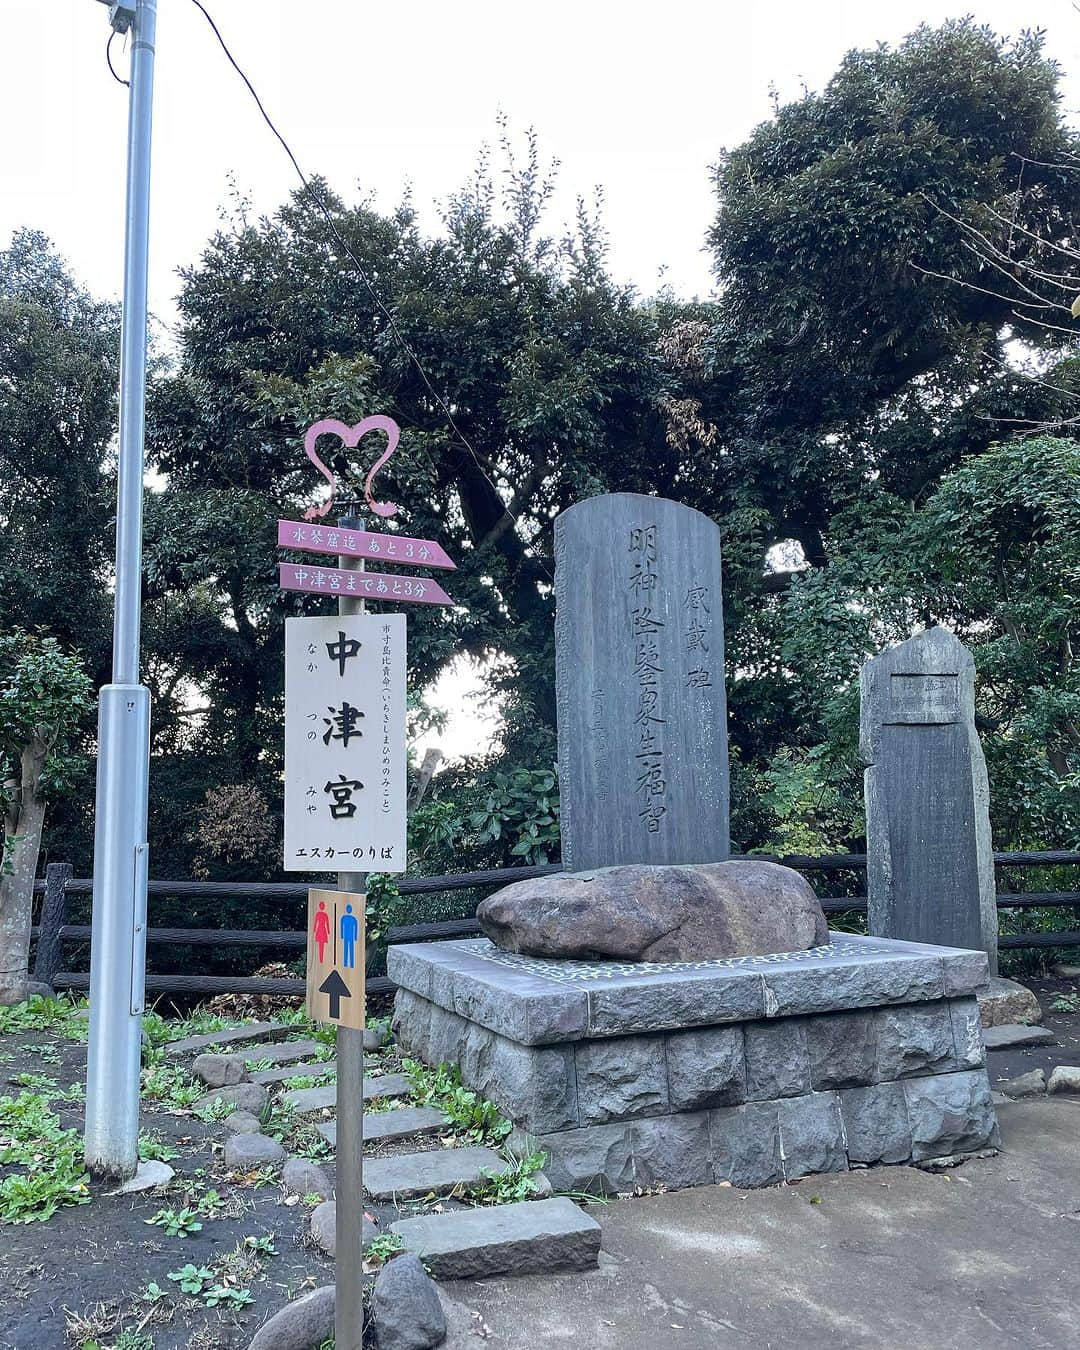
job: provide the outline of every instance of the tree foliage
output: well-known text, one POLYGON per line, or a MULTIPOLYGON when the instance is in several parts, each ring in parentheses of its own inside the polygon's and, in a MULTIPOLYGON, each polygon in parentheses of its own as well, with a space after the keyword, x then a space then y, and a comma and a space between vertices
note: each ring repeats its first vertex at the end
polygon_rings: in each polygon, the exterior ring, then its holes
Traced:
POLYGON ((0 252, 0 518, 5 530, 0 552, 0 629, 44 627, 63 644, 75 642, 88 655, 96 674, 103 675, 109 644, 108 568, 111 478, 110 443, 115 430, 119 323, 117 307, 94 300, 70 276, 65 265, 40 232, 16 231, 9 248, 0 252))
POLYGON ((16 1001, 22 996, 27 975, 33 889, 47 797, 63 789, 73 747, 82 723, 92 708, 91 686, 80 657, 65 652, 54 638, 14 630, 0 635, 0 795, 4 816, 3 865, 0 874, 0 1002, 16 1001))

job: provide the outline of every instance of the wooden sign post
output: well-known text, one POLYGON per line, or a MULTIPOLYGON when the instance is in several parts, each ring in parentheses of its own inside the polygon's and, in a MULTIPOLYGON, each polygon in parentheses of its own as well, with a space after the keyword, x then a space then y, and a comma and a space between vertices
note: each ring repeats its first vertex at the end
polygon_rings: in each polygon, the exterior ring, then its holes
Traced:
POLYGON ((278 545, 301 551, 337 555, 337 567, 282 563, 278 578, 282 590, 335 596, 337 618, 297 618, 286 620, 285 870, 338 873, 338 890, 309 890, 307 964, 307 1011, 314 1020, 337 1027, 336 1064, 337 1142, 335 1343, 338 1350, 361 1350, 363 1320, 362 1232, 363 1054, 365 945, 365 895, 368 871, 403 872, 406 866, 406 658, 404 613, 366 614, 367 602, 447 606, 454 603, 438 583, 426 577, 366 572, 369 559, 401 566, 452 569, 456 566, 436 541, 367 531, 350 509, 334 527, 318 523, 333 508, 337 480, 316 452, 319 436, 332 435, 352 449, 371 431, 386 433, 387 445, 364 479, 364 498, 373 514, 383 519, 398 514, 398 505, 374 500, 371 483, 397 447, 400 432, 394 420, 378 414, 351 426, 326 418, 307 428, 304 453, 332 486, 330 501, 308 512, 304 522, 278 521, 278 545))
POLYGON ((312 1020, 326 1024, 363 1030, 365 1021, 365 894, 313 888, 308 892, 307 992, 307 1011, 312 1020))

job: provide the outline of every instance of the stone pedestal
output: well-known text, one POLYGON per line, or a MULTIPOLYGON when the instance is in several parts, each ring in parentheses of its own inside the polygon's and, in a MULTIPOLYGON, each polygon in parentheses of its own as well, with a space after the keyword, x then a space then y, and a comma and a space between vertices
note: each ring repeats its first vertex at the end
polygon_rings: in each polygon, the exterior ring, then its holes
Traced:
POLYGON ((549 1154, 544 1170, 556 1188, 621 1193, 640 1186, 682 1187, 724 1181, 751 1188, 862 1163, 917 1161, 979 1149, 997 1142, 975 993, 987 981, 985 953, 831 933, 829 945, 798 953, 659 965, 557 961, 511 955, 482 939, 393 947, 388 970, 398 985, 394 1030, 404 1050, 430 1064, 456 1063, 466 1084, 495 1102, 514 1124, 519 1145, 533 1144, 549 1154))

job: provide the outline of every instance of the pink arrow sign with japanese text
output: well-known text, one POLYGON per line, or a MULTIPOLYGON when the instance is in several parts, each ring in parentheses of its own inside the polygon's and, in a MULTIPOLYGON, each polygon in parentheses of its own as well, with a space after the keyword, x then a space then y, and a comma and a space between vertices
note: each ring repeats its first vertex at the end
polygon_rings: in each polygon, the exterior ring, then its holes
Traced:
POLYGON ((400 576, 387 573, 332 568, 299 564, 279 564, 279 586, 285 590, 317 594, 353 595, 366 600, 393 602, 414 602, 439 605, 453 605, 454 601, 437 582, 425 577, 400 576))
POLYGON ((384 534, 312 523, 278 520, 278 546, 310 552, 384 560, 402 565, 449 569, 456 569, 456 565, 439 544, 433 541, 399 535, 384 534))

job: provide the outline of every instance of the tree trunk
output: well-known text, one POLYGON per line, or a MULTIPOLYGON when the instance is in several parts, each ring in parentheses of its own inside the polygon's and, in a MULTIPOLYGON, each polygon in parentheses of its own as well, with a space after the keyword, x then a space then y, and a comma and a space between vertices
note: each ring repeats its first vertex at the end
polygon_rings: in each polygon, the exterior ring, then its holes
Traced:
POLYGON ((33 889, 40 847, 44 816, 44 804, 39 795, 39 781, 47 750, 45 742, 36 737, 21 755, 21 775, 16 797, 5 823, 5 842, 10 853, 11 870, 0 878, 0 1005, 18 1002, 27 996, 30 936, 32 921, 33 889))

